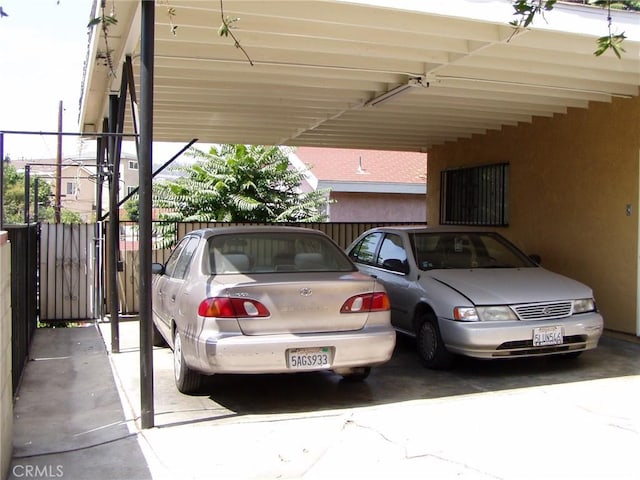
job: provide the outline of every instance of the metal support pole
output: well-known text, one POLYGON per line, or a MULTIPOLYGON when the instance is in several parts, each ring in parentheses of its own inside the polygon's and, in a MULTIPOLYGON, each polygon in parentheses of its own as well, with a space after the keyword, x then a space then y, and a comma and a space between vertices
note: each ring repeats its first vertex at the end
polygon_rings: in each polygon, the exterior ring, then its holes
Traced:
POLYGON ((140 116, 139 197, 140 226, 139 259, 139 281, 140 303, 139 307, 140 323, 140 380, 141 402, 141 426, 145 429, 154 427, 154 404, 152 322, 151 270, 152 258, 152 175, 153 107, 155 0, 142 0, 141 31, 140 96, 140 116))
POLYGON ((29 224, 30 206, 30 165, 25 165, 24 188, 24 223, 28 225, 29 224))
POLYGON ((57 145, 56 168, 56 179, 55 202, 54 210, 55 214, 55 223, 57 224, 61 223, 61 188, 62 176, 61 172, 62 168, 62 132, 63 106, 63 102, 59 101, 58 122, 58 140, 57 145))
POLYGON ((103 269, 104 263, 103 222, 101 221, 103 205, 102 198, 103 193, 104 171, 104 161, 106 146, 106 140, 103 136, 96 139, 96 170, 97 174, 96 185, 96 204, 95 206, 96 218, 94 234, 95 270, 95 295, 94 299, 95 317, 102 320, 104 315, 104 301, 103 296, 104 288, 104 274, 103 269))
MULTIPOLYGON (((110 309, 111 349, 113 353, 119 353, 119 304, 118 281, 119 239, 119 211, 118 207, 119 187, 119 164, 116 149, 116 137, 109 137, 109 145, 108 152, 109 156, 110 178, 110 205, 109 232, 107 245, 109 274, 108 282, 110 291, 110 309)), ((116 95, 110 95, 109 128, 109 132, 113 133, 115 130, 118 99, 116 95)))
POLYGON ((40 179, 36 176, 34 184, 34 212, 33 219, 35 223, 39 222, 39 187, 40 179))
MULTIPOLYGON (((192 139, 189 143, 184 146, 178 153, 173 156, 159 168, 152 173, 152 179, 170 165, 174 161, 194 144, 199 140, 197 139, 192 139)), ((139 192, 139 187, 135 187, 118 203, 122 206, 128 200, 132 197, 139 192)))

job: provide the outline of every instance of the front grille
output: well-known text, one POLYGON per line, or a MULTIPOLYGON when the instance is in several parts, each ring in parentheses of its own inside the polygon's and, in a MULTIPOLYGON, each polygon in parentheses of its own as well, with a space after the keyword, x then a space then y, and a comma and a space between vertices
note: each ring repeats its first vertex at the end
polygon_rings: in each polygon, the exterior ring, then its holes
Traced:
POLYGON ((539 304, 530 304, 516 305, 513 308, 520 320, 540 320, 561 318, 570 316, 572 313, 572 301, 567 301, 565 302, 539 304))

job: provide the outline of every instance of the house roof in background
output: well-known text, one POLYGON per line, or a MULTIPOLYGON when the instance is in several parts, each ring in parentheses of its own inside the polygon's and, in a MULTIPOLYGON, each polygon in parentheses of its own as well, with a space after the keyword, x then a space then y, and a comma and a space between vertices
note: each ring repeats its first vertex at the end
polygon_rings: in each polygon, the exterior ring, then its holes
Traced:
POLYGON ((295 150, 295 154, 301 162, 308 166, 312 174, 318 181, 359 182, 409 183, 426 184, 427 155, 423 153, 411 152, 398 152, 358 149, 338 149, 307 147, 300 147, 295 150))

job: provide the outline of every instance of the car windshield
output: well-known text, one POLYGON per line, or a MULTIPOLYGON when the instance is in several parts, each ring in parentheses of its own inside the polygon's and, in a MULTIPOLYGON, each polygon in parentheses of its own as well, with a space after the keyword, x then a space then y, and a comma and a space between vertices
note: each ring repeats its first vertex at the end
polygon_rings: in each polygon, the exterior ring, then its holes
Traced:
POLYGON ((412 242, 418 267, 422 270, 441 269, 506 268, 537 267, 536 263, 505 239, 496 233, 456 232, 428 232, 411 234, 412 242))
POLYGON ((351 272, 357 270, 349 258, 331 241, 323 236, 312 234, 269 231, 258 233, 231 233, 209 237, 207 252, 209 257, 208 262, 211 274, 293 272, 351 272))

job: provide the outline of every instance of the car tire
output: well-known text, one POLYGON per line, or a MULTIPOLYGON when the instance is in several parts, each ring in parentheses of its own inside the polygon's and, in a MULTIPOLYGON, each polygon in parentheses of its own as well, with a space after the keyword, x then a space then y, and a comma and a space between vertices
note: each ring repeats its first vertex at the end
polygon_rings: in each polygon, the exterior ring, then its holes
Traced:
POLYGON ((155 323, 152 322, 152 345, 156 347, 166 347, 167 343, 155 324, 155 323))
POLYGON ((423 362, 427 368, 444 370, 449 368, 453 365, 454 356, 446 348, 443 341, 437 324, 437 320, 431 317, 426 317, 423 322, 419 325, 416 338, 418 352, 423 362))
POLYGON ((353 382, 357 382, 365 380, 369 375, 371 371, 371 367, 358 367, 352 368, 349 372, 339 373, 345 381, 353 382))
POLYGON ((182 394, 191 394, 198 391, 202 382, 202 375, 188 367, 185 362, 183 353, 181 337, 177 328, 174 335, 174 347, 173 351, 174 363, 174 374, 176 387, 182 394))

